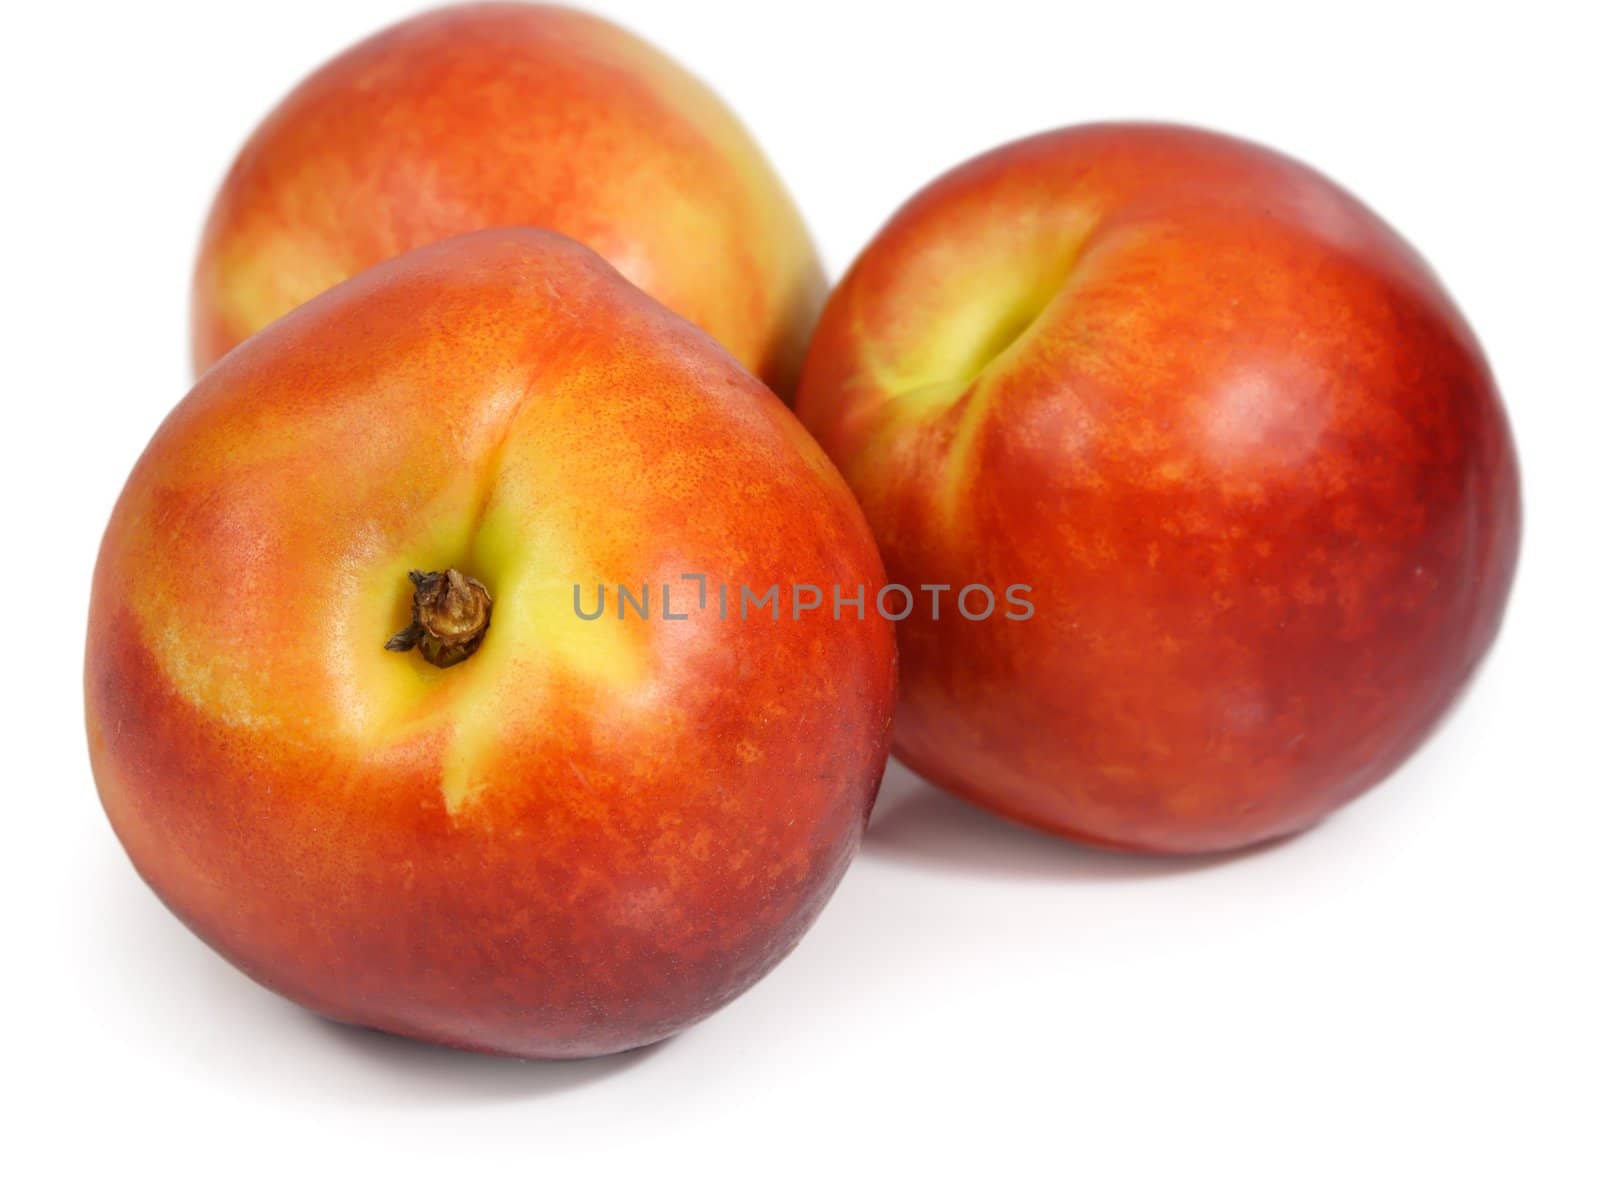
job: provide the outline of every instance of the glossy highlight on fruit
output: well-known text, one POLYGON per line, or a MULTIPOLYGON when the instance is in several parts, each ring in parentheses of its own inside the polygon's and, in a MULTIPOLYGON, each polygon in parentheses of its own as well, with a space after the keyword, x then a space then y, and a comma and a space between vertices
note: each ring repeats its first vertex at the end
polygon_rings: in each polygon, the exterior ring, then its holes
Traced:
POLYGON ((820 263, 794 203, 749 133, 706 86, 649 44, 599 17, 561 7, 504 3, 446 7, 408 19, 348 49, 297 86, 251 135, 213 202, 193 283, 193 353, 198 374, 247 336, 346 277, 404 251, 469 231, 514 224, 551 228, 589 245, 651 296, 706 330, 787 400, 825 291, 820 263))
POLYGON ((104 809, 142 877, 197 934, 258 981, 326 1016, 461 1047, 535 1058, 615 1052, 662 1038, 714 1011, 771 969, 815 918, 856 850, 887 755, 894 682, 892 629, 879 619, 722 618, 683 574, 702 574, 710 584, 881 586, 882 568, 862 515, 837 472, 784 405, 705 334, 638 291, 588 249, 550 232, 484 231, 414 251, 357 276, 278 321, 210 370, 163 424, 131 475, 107 529, 95 574, 85 670, 89 745, 104 809), (577 617, 574 588, 603 585, 657 594, 649 616, 577 617))
POLYGON ((1496 635, 1514 570, 1521 524, 1516 463, 1506 416, 1482 352, 1461 315, 1420 257, 1369 209, 1314 171, 1269 149, 1180 126, 1108 125, 1063 129, 1000 147, 937 179, 892 216, 830 298, 808 356, 795 408, 850 481, 872 524, 892 582, 1033 586, 1034 619, 980 622, 916 614, 898 627, 902 666, 895 752, 924 777, 1011 818, 1089 842, 1149 852, 1214 852, 1282 836, 1309 825, 1392 772, 1438 722, 1496 635))

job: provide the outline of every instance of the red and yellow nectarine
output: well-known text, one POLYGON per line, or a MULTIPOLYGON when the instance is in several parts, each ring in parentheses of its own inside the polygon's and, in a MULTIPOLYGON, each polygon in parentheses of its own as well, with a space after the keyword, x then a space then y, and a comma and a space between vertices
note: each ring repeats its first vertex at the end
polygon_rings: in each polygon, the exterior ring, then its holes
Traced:
POLYGON ((961 166, 910 199, 862 254, 827 304, 804 369, 796 409, 851 482, 875 531, 891 580, 906 584, 1031 584, 1034 619, 973 622, 923 605, 899 628, 902 668, 896 754, 929 779, 1025 823, 1093 842, 1156 852, 1218 851, 1294 832, 1366 789, 1399 765, 1440 718, 1494 637, 1507 599, 1519 538, 1518 480, 1508 425, 1485 359, 1461 315, 1417 254, 1366 207, 1310 169, 1264 148, 1175 126, 1106 125, 1057 131, 1008 145, 961 166))
POLYGON ((645 297, 590 251, 553 233, 522 229, 472 233, 383 263, 295 310, 211 369, 162 426, 130 477, 108 527, 95 574, 85 671, 93 770, 110 820, 142 876, 194 931, 257 980, 330 1017, 473 1049, 544 1058, 605 1053, 660 1039, 720 1007, 777 963, 820 910, 855 850, 887 755, 894 680, 892 629, 879 619, 719 616, 684 573, 754 590, 800 582, 876 590, 883 574, 870 534, 842 478, 784 405, 702 332, 645 297), (599 584, 656 594, 647 618, 628 606, 586 617, 599 584))
POLYGON ((446 8, 411 18, 356 45, 305 79, 266 119, 239 153, 212 207, 194 277, 193 350, 198 373, 251 333, 344 278, 403 251, 467 231, 510 225, 542 226, 567 234, 596 250, 643 290, 709 332, 787 399, 824 292, 821 269, 803 223, 783 185, 739 121, 704 85, 650 45, 598 17, 558 7, 501 3, 446 8))

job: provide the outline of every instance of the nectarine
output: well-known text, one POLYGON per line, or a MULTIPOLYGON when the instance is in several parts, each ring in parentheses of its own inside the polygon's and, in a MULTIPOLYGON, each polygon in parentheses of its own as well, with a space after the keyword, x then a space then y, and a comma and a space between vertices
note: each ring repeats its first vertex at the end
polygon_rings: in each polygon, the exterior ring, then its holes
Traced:
POLYGON ((193 352, 198 373, 244 338, 336 282, 400 252, 464 232, 510 224, 550 227, 594 248, 640 288, 709 332, 787 399, 824 292, 822 273, 807 231, 781 182, 739 121, 702 83, 645 42, 596 16, 558 7, 503 3, 444 8, 403 21, 347 50, 300 83, 247 140, 213 203, 194 277, 193 352))
POLYGON ((1036 616, 1024 621, 933 618, 926 603, 899 627, 902 670, 896 753, 928 779, 1020 821, 1092 842, 1161 853, 1233 848, 1297 831, 1372 786, 1409 755, 1459 692, 1496 633, 1511 582, 1519 536, 1518 480, 1508 424, 1483 354, 1458 310, 1415 252, 1366 207, 1312 170, 1264 148, 1176 126, 1106 125, 1058 131, 1007 145, 955 169, 908 201, 860 256, 827 305, 806 362, 796 409, 849 479, 875 531, 891 580, 905 584, 1031 584, 1036 616))
POLYGON ((357 275, 251 338, 205 375, 165 422, 133 471, 108 526, 95 574, 85 672, 91 763, 106 811, 140 874, 196 933, 257 980, 327 1016, 457 1046, 540 1058, 602 1054, 657 1040, 714 1011, 774 966, 818 913, 855 851, 887 754, 894 681, 892 628, 880 619, 722 616, 708 591, 806 583, 876 590, 883 574, 870 534, 842 478, 781 402, 702 332, 649 299, 588 250, 551 232, 484 231, 417 250, 357 275), (624 586, 632 597, 592 618, 597 586, 624 586))

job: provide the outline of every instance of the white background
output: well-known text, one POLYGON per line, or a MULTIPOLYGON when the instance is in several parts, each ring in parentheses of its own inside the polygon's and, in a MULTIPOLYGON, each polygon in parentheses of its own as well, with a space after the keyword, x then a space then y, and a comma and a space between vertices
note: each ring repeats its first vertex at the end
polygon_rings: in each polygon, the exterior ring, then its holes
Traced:
POLYGON ((84 755, 80 687, 82 631, 93 551, 122 480, 149 434, 187 387, 185 290, 210 192, 254 122, 308 69, 409 9, 391 2, 25 5, 5 17, 3 180, 6 567, 5 1088, 22 1106, 6 1115, 0 1182, 18 1192, 81 1176, 92 1188, 530 1190, 926 1187, 1081 1190, 1598 1190, 1597 777, 1596 441, 1600 439, 1596 32, 1588 6, 1206 3, 611 3, 597 5, 695 68, 742 114, 791 185, 836 276, 897 203, 937 173, 992 144, 1049 126, 1117 116, 1177 119, 1247 135, 1307 159, 1370 201, 1429 256, 1477 328, 1497 369, 1520 443, 1528 515, 1522 567, 1505 633, 1470 696, 1426 750, 1383 787, 1301 839, 1222 863, 1151 862, 1095 854, 987 819, 892 769, 862 857, 799 950, 752 993, 674 1042, 620 1059, 546 1066, 466 1056, 326 1024, 244 980, 183 930, 134 876, 99 811, 84 755))

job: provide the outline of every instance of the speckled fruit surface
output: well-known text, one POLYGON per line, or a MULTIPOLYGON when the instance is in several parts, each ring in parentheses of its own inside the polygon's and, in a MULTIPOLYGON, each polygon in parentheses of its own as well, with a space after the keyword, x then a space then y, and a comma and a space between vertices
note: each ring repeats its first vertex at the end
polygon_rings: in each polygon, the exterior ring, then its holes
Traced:
POLYGON ((1232 849, 1296 831, 1370 787, 1404 760, 1438 721, 1488 647, 1503 614, 1519 545, 1519 489, 1508 423, 1482 352, 1459 312, 1418 255, 1365 206, 1309 168, 1260 147, 1193 129, 1105 124, 1057 131, 1001 147, 946 174, 910 200, 867 247, 829 301, 807 360, 795 408, 848 478, 873 525, 891 580, 906 584, 1032 585, 1033 619, 968 621, 949 608, 937 622, 926 602, 899 628, 902 667, 896 753, 929 779, 1015 819, 1087 841, 1158 853, 1232 849))
POLYGON ((202 241, 193 287, 193 351, 197 373, 253 332, 342 279, 401 252, 457 234, 491 227, 522 225, 550 228, 586 243, 652 296, 706 330, 787 399, 826 288, 814 248, 792 200, 751 136, 722 102, 697 79, 650 45, 599 17, 559 7, 487 3, 440 9, 404 21, 348 49, 297 86, 253 133, 233 164, 214 202, 202 241))
MULTIPOLYGON (((786 407, 702 332, 648 299, 587 249, 549 232, 501 230, 467 235, 384 263, 310 302, 231 353, 174 409, 136 466, 110 520, 95 573, 85 670, 91 760, 106 812, 140 874, 195 932, 257 980, 329 1017, 463 1047, 534 1057, 592 1056, 655 1041, 712 1012, 772 968, 817 915, 856 849, 887 755, 894 682, 892 629, 878 619, 720 617, 683 572, 728 585, 880 585, 882 564, 846 484, 786 407), (473 653, 445 669, 387 644, 414 616, 412 570, 452 570, 481 584, 493 614, 473 653), (597 584, 652 590, 650 616, 576 617, 573 585, 592 614, 597 584)), ((467 618, 482 603, 476 589, 454 614, 467 618)))

